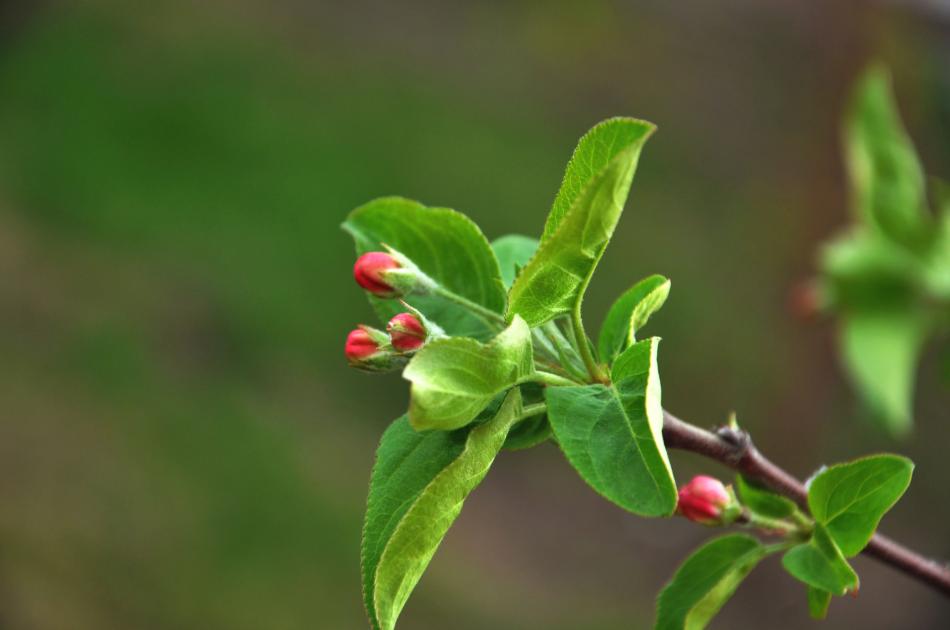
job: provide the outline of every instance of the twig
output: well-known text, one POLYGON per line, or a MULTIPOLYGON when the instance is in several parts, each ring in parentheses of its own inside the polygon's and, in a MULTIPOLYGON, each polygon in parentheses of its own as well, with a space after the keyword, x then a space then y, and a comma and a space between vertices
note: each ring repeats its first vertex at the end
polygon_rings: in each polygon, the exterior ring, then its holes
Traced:
MULTIPOLYGON (((807 511, 807 490, 801 482, 763 456, 754 445, 746 432, 728 427, 723 427, 714 432, 702 429, 679 419, 668 412, 664 412, 663 436, 667 448, 693 452, 722 463, 749 478, 757 480, 772 490, 793 500, 803 509, 807 511)), ((950 597, 950 567, 929 559, 878 533, 874 535, 863 553, 891 566, 913 578, 930 586, 950 597)))

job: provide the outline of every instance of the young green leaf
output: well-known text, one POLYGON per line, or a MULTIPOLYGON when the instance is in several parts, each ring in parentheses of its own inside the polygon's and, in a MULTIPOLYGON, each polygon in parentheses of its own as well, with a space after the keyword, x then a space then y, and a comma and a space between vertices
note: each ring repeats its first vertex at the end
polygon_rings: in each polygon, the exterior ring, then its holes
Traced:
MULTIPOLYGON (((425 207, 417 202, 397 197, 387 197, 374 200, 352 211, 342 227, 353 236, 358 254, 382 250, 386 244, 409 258, 427 275, 450 291, 499 314, 504 312, 506 297, 497 260, 487 240, 476 225, 464 215, 451 209, 425 207)), ((484 338, 491 333, 485 322, 463 307, 437 296, 411 295, 405 300, 451 335, 484 338)), ((384 323, 403 309, 396 300, 381 300, 370 296, 370 301, 384 323)))
POLYGON ((807 586, 807 596, 810 616, 815 619, 824 619, 827 615, 828 610, 833 593, 811 586, 807 586))
POLYGON ((413 358, 403 372, 403 377, 411 382, 409 418, 413 427, 418 430, 436 429, 451 430, 468 424, 498 395, 534 373, 533 355, 530 329, 521 317, 516 317, 509 327, 485 345, 472 339, 458 337, 438 339, 426 344, 413 358))
POLYGON ((859 584, 858 576, 848 563, 824 526, 819 523, 815 526, 811 539, 790 549, 783 557, 782 562, 786 570, 793 576, 808 585, 840 596, 857 589, 859 584))
POLYGON ((604 497, 631 512, 646 516, 670 515, 676 507, 677 490, 662 438, 662 421, 661 393, 656 358, 658 339, 654 338, 633 345, 616 361, 612 372, 613 386, 593 385, 570 387, 549 387, 546 392, 549 419, 556 438, 567 458, 585 481, 604 497))
POLYGON ((813 479, 809 487, 808 498, 809 509, 817 522, 823 525, 845 557, 857 555, 867 545, 883 516, 898 500, 910 485, 914 465, 908 458, 893 455, 876 455, 829 467, 813 479))
POLYGON ((616 300, 608 312, 601 329, 598 342, 598 348, 601 359, 609 364, 629 345, 635 342, 635 335, 646 323, 652 314, 659 310, 667 299, 670 288, 670 280, 657 274, 642 280, 629 289, 616 300))
POLYGON ((687 559, 660 593, 657 602, 656 630, 700 630, 705 627, 733 594, 743 580, 761 560, 775 549, 759 544, 756 539, 744 534, 733 534, 718 538, 702 546, 687 559))
POLYGON ((894 435, 905 435, 911 427, 913 391, 917 359, 927 332, 927 324, 920 316, 909 310, 889 309, 845 314, 842 326, 841 341, 844 362, 849 374, 876 418, 894 435))
POLYGON ((509 430, 521 413, 520 391, 513 389, 494 418, 468 431, 416 433, 409 425, 405 416, 396 421, 383 435, 371 480, 361 553, 364 599, 372 626, 377 630, 392 630, 403 607, 449 528, 460 512, 463 502, 484 477, 501 447, 509 430))
POLYGON ((582 138, 569 165, 560 191, 547 221, 539 249, 517 277, 509 293, 508 316, 520 315, 534 328, 579 306, 585 289, 614 231, 626 200, 642 147, 655 128, 652 124, 634 119, 616 118, 598 124, 582 138))
POLYGON ((797 509, 796 504, 787 498, 769 491, 748 481, 741 475, 736 475, 736 486, 741 502, 753 512, 771 518, 780 519, 790 517, 797 509))
POLYGON ((499 262, 503 282, 506 288, 510 288, 521 268, 523 268, 535 253, 539 245, 539 240, 529 237, 513 234, 500 237, 490 244, 499 262))
POLYGON ((925 204, 923 172, 914 148, 901 122, 892 93, 889 74, 882 67, 871 67, 858 83, 846 124, 846 157, 858 213, 870 224, 876 226, 883 234, 913 250, 919 250, 927 243, 930 220, 925 204))

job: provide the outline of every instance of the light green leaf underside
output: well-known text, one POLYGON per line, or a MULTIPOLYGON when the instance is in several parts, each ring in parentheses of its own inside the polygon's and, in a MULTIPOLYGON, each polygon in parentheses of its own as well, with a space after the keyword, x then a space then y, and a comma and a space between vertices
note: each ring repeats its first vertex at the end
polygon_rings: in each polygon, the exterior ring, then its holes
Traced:
POLYGON ((535 253, 539 245, 539 240, 530 237, 512 234, 500 237, 490 244, 498 260, 501 271, 502 280, 506 288, 510 288, 521 268, 523 268, 535 253))
POLYGON ((403 372, 403 377, 411 382, 409 418, 413 427, 418 430, 438 429, 449 430, 468 424, 497 396, 535 372, 530 330, 522 318, 516 317, 508 327, 487 344, 461 337, 439 339, 426 344, 413 358, 403 372))
POLYGON ((886 236, 913 249, 918 249, 925 244, 931 221, 925 204, 923 171, 911 141, 902 124, 892 92, 890 77, 882 67, 873 67, 866 72, 857 85, 846 123, 846 157, 857 212, 868 224, 876 227, 886 236))
POLYGON ((849 374, 875 418, 881 422, 887 430, 896 435, 905 434, 911 428, 913 393, 917 360, 927 332, 927 325, 920 315, 908 310, 890 309, 850 313, 843 316, 841 339, 843 360, 849 374))
POLYGON ((807 586, 807 596, 809 609, 809 613, 812 618, 820 620, 826 618, 832 595, 830 592, 819 589, 812 586, 807 586))
MULTIPOLYGON (((371 201, 351 212, 342 227, 353 236, 358 254, 382 250, 385 243, 410 258, 422 271, 451 291, 498 313, 504 312, 506 295, 497 260, 487 240, 476 225, 464 215, 451 209, 426 207, 414 201, 397 197, 388 197, 371 201)), ((450 334, 483 338, 489 333, 485 323, 463 308, 436 296, 414 296, 407 297, 407 301, 450 334)), ((403 309, 396 300, 380 300, 370 296, 370 301, 384 322, 403 309)))
POLYGON ((642 280, 629 289, 616 300, 608 312, 600 331, 598 342, 598 348, 601 360, 609 364, 629 345, 635 342, 635 335, 646 323, 651 316, 663 306, 669 294, 670 282, 665 276, 653 275, 642 280))
POLYGON ((655 128, 652 124, 634 119, 616 118, 597 125, 582 139, 568 168, 564 183, 550 215, 538 250, 518 276, 509 293, 508 318, 519 313, 533 328, 572 310, 582 299, 584 290, 614 231, 627 197, 642 146, 655 128))
POLYGON ((468 431, 418 433, 408 423, 408 416, 404 415, 393 423, 382 436, 371 478, 362 538, 361 561, 364 602, 374 628, 378 628, 373 600, 375 591, 375 574, 379 559, 395 528, 428 484, 463 451, 468 431))
POLYGON ((751 537, 743 534, 732 534, 711 541, 696 551, 687 559, 660 593, 657 602, 656 630, 700 630, 706 626, 733 594, 741 582, 756 565, 773 550, 751 537))
POLYGON ((792 575, 809 586, 824 590, 839 596, 858 588, 859 583, 857 575, 846 561, 840 550, 822 525, 817 522, 811 540, 792 548, 783 556, 782 563, 786 570, 792 575))
POLYGON ((908 458, 892 455, 876 455, 829 467, 816 477, 810 484, 808 498, 809 508, 815 520, 824 526, 845 557, 857 555, 868 543, 884 514, 899 500, 910 484, 914 466, 908 458))
POLYGON ((740 475, 736 475, 736 488, 743 504, 752 511, 763 516, 780 519, 791 516, 796 510, 796 504, 788 499, 751 483, 740 475))
POLYGON ((595 491, 626 510, 645 516, 660 516, 672 514, 676 505, 677 491, 662 439, 662 417, 661 396, 656 359, 657 339, 648 339, 630 347, 613 367, 613 386, 593 385, 570 387, 549 387, 546 392, 549 419, 555 436, 567 458, 581 476, 595 491))
MULTIPOLYGON (((367 542, 364 535, 364 586, 367 580, 366 573, 372 571, 366 595, 374 628, 392 630, 402 609, 449 528, 458 515, 467 496, 481 482, 502 446, 508 431, 521 414, 520 391, 513 389, 494 418, 469 430, 461 448, 453 436, 445 453, 437 452, 438 441, 454 435, 441 432, 427 433, 411 440, 405 433, 412 430, 404 420, 397 421, 398 427, 386 432, 395 443, 381 445, 379 458, 372 482, 380 488, 384 483, 393 490, 392 495, 374 499, 371 484, 372 531, 375 535, 372 554, 366 554, 367 542), (410 466, 414 472, 406 488, 383 480, 377 481, 377 475, 386 475, 390 468, 399 471, 410 466), (376 526, 376 521, 385 522, 385 527, 376 526), (417 489, 426 478, 425 485, 417 489)), ((368 507, 367 530, 371 530, 370 511, 368 507)))

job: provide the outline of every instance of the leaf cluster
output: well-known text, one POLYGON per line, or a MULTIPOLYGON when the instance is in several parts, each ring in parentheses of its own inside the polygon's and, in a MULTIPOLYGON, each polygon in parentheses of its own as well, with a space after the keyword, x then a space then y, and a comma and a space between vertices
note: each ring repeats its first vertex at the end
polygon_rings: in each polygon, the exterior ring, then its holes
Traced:
POLYGON ((924 172, 913 145, 900 120, 887 70, 872 66, 857 83, 844 126, 845 163, 849 174, 854 221, 848 230, 822 249, 820 297, 823 306, 840 314, 840 345, 843 364, 872 417, 892 435, 904 435, 911 429, 915 374, 919 357, 927 340, 950 328, 950 198, 941 184, 934 187, 934 212, 929 209, 924 172))
MULTIPOLYGON (((585 291, 621 216, 643 147, 655 129, 652 123, 617 117, 595 126, 578 143, 539 240, 511 234, 490 242, 470 219, 451 209, 429 207, 397 196, 377 199, 353 211, 342 227, 354 237, 358 254, 386 249, 427 279, 399 303, 370 296, 371 305, 384 322, 404 308, 444 332, 415 351, 401 374, 410 384, 409 408, 381 437, 370 483, 361 554, 364 601, 373 629, 391 630, 450 526, 502 450, 520 450, 553 440, 579 475, 600 495, 631 513, 651 517, 671 516, 677 510, 677 487, 663 439, 663 404, 658 362, 659 338, 640 334, 650 318, 663 306, 670 292, 670 280, 654 274, 634 284, 610 307, 595 344, 584 329, 582 310, 585 291)), ((785 541, 768 545, 747 534, 733 534, 711 541, 688 559, 658 597, 657 628, 701 628, 712 618, 760 561, 782 551, 785 569, 808 586, 809 608, 822 616, 831 597, 858 588, 858 578, 846 560, 867 544, 883 515, 906 489, 913 465, 903 458, 882 455, 828 468, 812 482, 808 500, 811 518, 790 501, 739 477, 737 481, 744 524, 784 535, 785 541)), ((880 224, 900 233, 908 246, 918 242, 912 216, 880 224)), ((866 212, 870 218, 889 211, 875 205, 866 212)))

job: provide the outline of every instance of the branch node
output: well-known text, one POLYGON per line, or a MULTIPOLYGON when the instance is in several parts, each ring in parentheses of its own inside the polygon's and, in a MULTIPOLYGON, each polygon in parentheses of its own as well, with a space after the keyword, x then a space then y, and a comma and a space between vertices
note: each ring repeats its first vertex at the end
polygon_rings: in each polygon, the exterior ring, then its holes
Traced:
POLYGON ((727 425, 718 427, 715 431, 715 435, 732 448, 724 454, 728 464, 734 467, 738 466, 748 455, 752 448, 752 443, 750 435, 746 431, 727 425))

